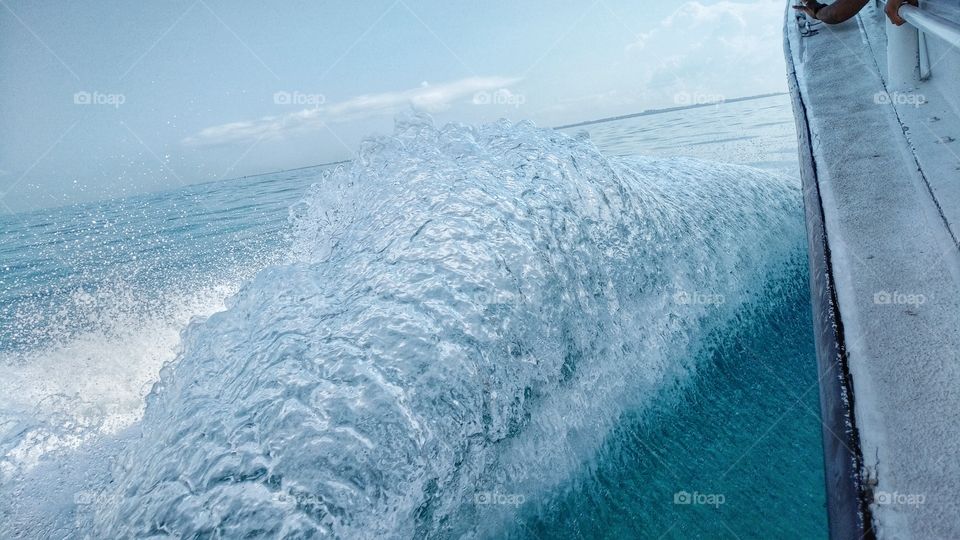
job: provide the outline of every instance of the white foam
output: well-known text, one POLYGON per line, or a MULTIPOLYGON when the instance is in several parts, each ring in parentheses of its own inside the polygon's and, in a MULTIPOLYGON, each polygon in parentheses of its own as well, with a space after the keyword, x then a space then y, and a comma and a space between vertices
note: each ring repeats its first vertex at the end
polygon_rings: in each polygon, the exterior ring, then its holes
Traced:
POLYGON ((48 329, 50 346, 23 352, 0 354, 0 376, 6 389, 0 396, 0 439, 4 453, 0 459, 0 471, 5 477, 32 467, 48 452, 76 446, 96 435, 115 433, 135 423, 142 417, 145 397, 157 380, 163 365, 174 360, 180 348, 180 333, 192 319, 206 317, 225 308, 225 299, 237 291, 242 280, 238 278, 209 285, 198 290, 166 297, 161 302, 154 298, 140 298, 132 288, 122 284, 96 295, 77 291, 61 317, 87 317, 91 330, 65 337, 58 337, 55 329, 48 329))

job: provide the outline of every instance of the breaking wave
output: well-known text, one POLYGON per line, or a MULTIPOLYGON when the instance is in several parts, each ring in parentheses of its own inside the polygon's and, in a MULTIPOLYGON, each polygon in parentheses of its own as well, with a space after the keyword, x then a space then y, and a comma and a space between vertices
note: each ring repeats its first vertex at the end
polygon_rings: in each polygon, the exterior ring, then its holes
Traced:
POLYGON ((711 348, 710 336, 737 321, 743 308, 776 294, 778 279, 803 260, 802 212, 795 182, 752 169, 687 159, 607 159, 590 142, 524 123, 437 127, 416 115, 399 120, 394 135, 365 141, 357 160, 328 174, 293 211, 296 262, 266 268, 229 300, 226 309, 186 328, 177 360, 167 365, 147 400, 145 415, 103 485, 89 486, 75 523, 104 537, 310 536, 316 533, 350 538, 472 536, 494 531, 514 507, 488 503, 489 494, 518 503, 554 488, 590 460, 620 418, 695 375, 697 354, 711 348))

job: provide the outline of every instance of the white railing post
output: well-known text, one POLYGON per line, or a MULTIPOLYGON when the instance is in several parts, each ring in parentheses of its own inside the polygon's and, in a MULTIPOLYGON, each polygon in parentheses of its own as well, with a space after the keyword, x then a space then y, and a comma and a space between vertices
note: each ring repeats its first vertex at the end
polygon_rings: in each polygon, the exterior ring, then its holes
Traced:
POLYGON ((920 80, 920 58, 919 37, 917 29, 908 23, 898 27, 888 21, 886 23, 887 45, 888 89, 892 91, 906 91, 916 88, 920 80))
POLYGON ((919 75, 921 81, 926 81, 930 79, 931 75, 931 69, 932 69, 927 41, 926 33, 922 31, 919 31, 919 54, 920 64, 919 68, 920 70, 919 75))

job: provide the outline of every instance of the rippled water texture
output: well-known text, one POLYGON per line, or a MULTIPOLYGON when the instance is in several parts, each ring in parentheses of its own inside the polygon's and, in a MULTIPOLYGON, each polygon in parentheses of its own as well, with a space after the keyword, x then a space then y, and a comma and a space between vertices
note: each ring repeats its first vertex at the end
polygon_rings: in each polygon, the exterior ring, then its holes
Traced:
POLYGON ((746 307, 778 295, 779 284, 803 259, 802 215, 795 183, 757 170, 688 159, 607 159, 588 142, 525 124, 435 127, 422 117, 399 121, 395 135, 366 141, 358 160, 325 176, 295 211, 293 262, 267 267, 228 301, 228 308, 188 327, 177 360, 165 368, 125 449, 106 444, 87 449, 91 461, 112 462, 106 481, 88 486, 75 524, 102 537, 166 535, 182 536, 309 535, 312 530, 348 538, 485 535, 506 525, 509 509, 482 503, 484 494, 545 494, 568 481, 584 463, 593 460, 622 416, 642 412, 667 388, 689 385, 705 352, 746 307))

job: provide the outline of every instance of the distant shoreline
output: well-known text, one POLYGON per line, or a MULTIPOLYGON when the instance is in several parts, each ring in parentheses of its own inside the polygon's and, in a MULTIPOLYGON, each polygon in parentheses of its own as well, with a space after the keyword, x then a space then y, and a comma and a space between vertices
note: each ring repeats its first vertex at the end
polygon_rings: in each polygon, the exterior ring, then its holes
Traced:
POLYGON ((220 180, 213 180, 212 182, 226 181, 242 179, 280 173, 290 172, 326 166, 330 166, 348 163, 353 160, 347 159, 346 160, 342 160, 304 166, 287 169, 258 173, 220 180))
POLYGON ((711 106, 741 102, 779 96, 787 96, 788 92, 776 92, 735 98, 712 102, 658 109, 651 109, 635 113, 573 123, 554 127, 553 129, 565 129, 590 125, 639 117, 700 108, 711 106))

